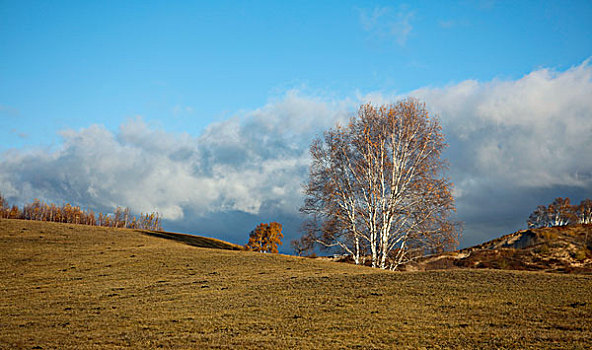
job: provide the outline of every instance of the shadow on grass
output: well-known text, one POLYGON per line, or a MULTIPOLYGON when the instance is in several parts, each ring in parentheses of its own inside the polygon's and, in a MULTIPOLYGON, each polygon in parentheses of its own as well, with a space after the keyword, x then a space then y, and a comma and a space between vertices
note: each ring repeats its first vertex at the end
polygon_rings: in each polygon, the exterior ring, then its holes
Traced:
POLYGON ((193 246, 204 248, 222 249, 229 250, 243 250, 245 249, 241 246, 220 240, 216 239, 187 234, 176 233, 157 231, 136 230, 137 232, 151 236, 167 239, 173 240, 187 244, 193 246))

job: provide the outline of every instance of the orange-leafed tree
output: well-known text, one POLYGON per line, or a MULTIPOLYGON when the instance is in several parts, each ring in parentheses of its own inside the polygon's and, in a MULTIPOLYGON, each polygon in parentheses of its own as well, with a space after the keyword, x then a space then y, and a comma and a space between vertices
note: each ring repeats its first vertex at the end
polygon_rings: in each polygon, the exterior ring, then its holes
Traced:
POLYGON ((247 242, 246 248, 252 250, 261 252, 278 253, 278 245, 282 245, 281 239, 283 238, 282 229, 282 225, 276 222, 272 222, 268 224, 264 223, 259 224, 250 234, 248 244, 247 242))
POLYGON ((564 198, 558 197, 548 206, 548 214, 551 226, 564 226, 577 221, 577 218, 575 214, 574 206, 572 206, 568 197, 564 198))
POLYGON ((22 211, 15 205, 9 207, 7 202, 0 192, 0 218, 19 219, 56 222, 60 223, 64 223, 123 228, 131 228, 158 231, 162 231, 162 217, 159 212, 145 213, 141 213, 139 218, 131 214, 130 208, 116 207, 114 214, 104 214, 100 212, 95 216, 95 212, 91 209, 86 209, 66 203, 60 206, 53 203, 46 203, 36 198, 32 203, 24 205, 22 211))
POLYGON ((543 205, 539 205, 535 211, 530 215, 527 224, 529 228, 534 228, 560 226, 579 224, 592 224, 592 200, 588 199, 583 199, 579 205, 572 205, 568 197, 557 197, 552 203, 547 206, 543 205))
POLYGON ((139 229, 149 230, 156 231, 162 231, 161 220, 161 215, 157 212, 153 212, 149 213, 140 213, 140 219, 136 222, 131 224, 139 229))
POLYGON ((8 202, 2 194, 0 192, 0 218, 15 219, 17 219, 22 218, 22 214, 18 207, 15 205, 9 206, 8 202))

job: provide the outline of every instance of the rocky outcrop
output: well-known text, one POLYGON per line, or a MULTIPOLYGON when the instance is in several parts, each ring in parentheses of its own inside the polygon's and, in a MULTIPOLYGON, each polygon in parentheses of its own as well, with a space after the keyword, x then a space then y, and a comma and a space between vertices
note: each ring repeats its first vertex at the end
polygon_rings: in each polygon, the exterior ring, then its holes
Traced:
POLYGON ((457 251, 429 256, 404 266, 403 270, 425 270, 459 268, 485 268, 523 270, 534 270, 554 272, 579 273, 592 273, 592 225, 574 225, 566 226, 523 230, 486 242, 482 244, 457 251))

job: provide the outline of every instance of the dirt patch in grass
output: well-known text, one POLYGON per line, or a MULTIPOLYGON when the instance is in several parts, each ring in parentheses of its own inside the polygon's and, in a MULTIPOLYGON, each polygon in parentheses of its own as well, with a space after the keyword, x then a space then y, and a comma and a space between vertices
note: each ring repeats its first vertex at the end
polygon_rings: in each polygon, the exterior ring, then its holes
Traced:
POLYGON ((162 348, 290 348, 319 349, 358 348, 362 349, 407 348, 591 348, 592 342, 592 276, 497 270, 457 270, 397 273, 325 261, 242 251, 204 249, 128 230, 0 219, 0 348, 162 348))

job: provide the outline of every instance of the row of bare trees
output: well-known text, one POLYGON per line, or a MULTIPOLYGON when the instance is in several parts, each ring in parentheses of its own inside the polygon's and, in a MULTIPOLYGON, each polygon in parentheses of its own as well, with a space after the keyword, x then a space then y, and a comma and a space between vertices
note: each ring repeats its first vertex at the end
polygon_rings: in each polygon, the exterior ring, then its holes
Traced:
POLYGON ((161 222, 162 218, 158 212, 146 213, 142 213, 137 217, 131 214, 129 208, 125 208, 117 207, 113 214, 109 214, 99 213, 95 214, 93 210, 83 210, 78 206, 74 206, 69 203, 64 204, 60 206, 53 203, 49 204, 36 199, 31 203, 25 204, 22 209, 15 205, 9 206, 5 198, 0 193, 0 218, 32 220, 99 226, 122 228, 128 228, 152 230, 157 231, 162 230, 161 222))
POLYGON ((527 221, 528 228, 534 228, 558 226, 563 226, 573 224, 592 224, 592 200, 588 199, 581 201, 579 205, 572 205, 569 198, 557 197, 552 203, 547 206, 543 205, 539 205, 529 217, 527 221))
POLYGON ((438 252, 455 247, 458 243, 460 228, 450 218, 455 209, 451 182, 443 175, 447 165, 440 157, 446 145, 440 124, 436 118, 430 116, 424 104, 409 98, 393 105, 375 106, 368 104, 361 106, 356 116, 352 117, 347 126, 338 126, 324 133, 323 138, 316 139, 311 146, 312 163, 308 183, 305 187, 306 199, 301 211, 309 216, 306 226, 306 234, 299 240, 292 242, 292 246, 299 252, 310 250, 312 245, 318 244, 322 247, 337 247, 354 258, 355 264, 362 264, 368 255, 373 267, 396 269, 400 264, 426 254, 438 252))

